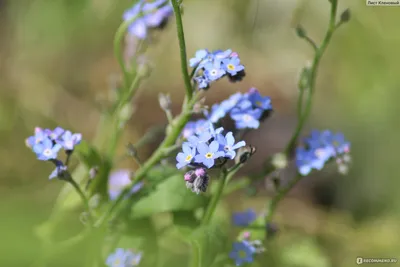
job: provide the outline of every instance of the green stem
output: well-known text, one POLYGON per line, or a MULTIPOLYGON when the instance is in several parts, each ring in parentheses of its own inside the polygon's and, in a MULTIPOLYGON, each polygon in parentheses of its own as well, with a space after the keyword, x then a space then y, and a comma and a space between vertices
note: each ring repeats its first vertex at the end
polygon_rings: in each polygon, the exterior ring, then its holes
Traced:
POLYGON ((66 181, 69 183, 74 187, 76 191, 79 195, 81 199, 86 211, 88 212, 89 228, 91 228, 93 224, 93 217, 90 208, 88 199, 81 189, 77 182, 70 176, 68 180, 66 181))
POLYGON ((122 72, 123 76, 123 83, 125 88, 128 88, 129 80, 129 74, 125 66, 123 54, 121 46, 122 41, 128 28, 137 17, 136 15, 135 17, 130 20, 122 22, 118 29, 117 30, 114 39, 114 53, 122 72))
POLYGON ((163 158, 165 154, 165 150, 174 145, 182 130, 190 118, 191 113, 187 111, 192 109, 197 100, 197 97, 193 97, 186 107, 186 110, 183 110, 179 116, 175 119, 173 125, 171 132, 169 132, 163 141, 157 149, 143 165, 138 170, 130 185, 122 191, 118 197, 111 205, 109 209, 105 212, 103 216, 95 225, 103 225, 110 218, 115 214, 118 209, 122 207, 123 200, 129 193, 131 189, 135 184, 143 179, 151 168, 156 164, 163 158))
POLYGON ((192 97, 193 93, 193 89, 191 83, 191 79, 188 72, 187 61, 186 46, 183 26, 180 5, 180 1, 178 0, 171 0, 172 3, 176 19, 177 33, 180 49, 181 67, 181 71, 183 76, 184 84, 185 82, 186 94, 189 101, 192 97))
POLYGON ((294 148, 296 146, 296 142, 307 119, 310 113, 312 105, 312 97, 315 90, 316 80, 318 68, 321 59, 329 43, 336 28, 335 19, 336 21, 337 5, 337 0, 333 0, 331 3, 331 8, 330 19, 328 29, 323 40, 321 45, 316 51, 313 61, 311 69, 310 68, 308 95, 306 101, 305 108, 304 112, 299 120, 295 131, 285 149, 285 153, 288 155, 294 148))
POLYGON ((272 219, 278 204, 297 183, 298 182, 300 181, 303 176, 298 175, 288 183, 286 187, 279 189, 275 196, 274 197, 269 203, 267 213, 265 218, 265 222, 268 223, 270 223, 272 219))
POLYGON ((207 225, 211 220, 217 206, 217 205, 221 198, 223 194, 224 190, 225 187, 234 175, 239 169, 243 164, 238 164, 234 165, 231 169, 227 170, 223 169, 221 171, 219 182, 217 190, 213 196, 207 208, 202 221, 201 224, 203 225, 207 225))

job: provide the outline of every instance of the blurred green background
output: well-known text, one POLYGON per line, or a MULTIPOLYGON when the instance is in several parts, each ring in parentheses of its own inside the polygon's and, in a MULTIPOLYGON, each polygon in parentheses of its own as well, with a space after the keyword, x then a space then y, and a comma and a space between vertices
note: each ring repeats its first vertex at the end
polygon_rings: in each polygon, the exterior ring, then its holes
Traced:
MULTIPOLYGON (((357 256, 370 257, 400 257, 399 220, 400 211, 398 166, 399 136, 398 102, 399 97, 400 37, 398 27, 400 23, 400 7, 367 7, 364 0, 342 0, 339 5, 339 13, 349 6, 352 13, 352 20, 337 31, 321 63, 313 112, 307 128, 328 128, 343 132, 352 143, 353 164, 348 176, 341 176, 329 169, 304 179, 281 205, 275 218, 280 228, 277 245, 282 256, 277 266, 353 266, 357 256)), ((121 13, 131 5, 131 1, 93 0, 32 0, 28 1, 0 0, 0 148, 0 221, 2 266, 26 266, 38 254, 39 244, 33 234, 33 227, 46 220, 62 183, 46 179, 53 166, 38 161, 24 144, 24 139, 32 133, 35 126, 50 128, 58 125, 82 133, 85 139, 90 141, 94 136, 100 113, 98 106, 110 96, 109 84, 120 71, 112 53, 112 37, 121 20, 121 13)), ((244 91, 253 86, 272 98, 275 114, 260 129, 249 134, 246 140, 258 148, 257 154, 245 169, 244 173, 260 169, 263 159, 283 148, 295 126, 296 81, 301 68, 312 58, 312 51, 306 43, 296 37, 294 27, 300 22, 311 37, 319 43, 327 26, 329 7, 328 0, 288 0, 282 1, 260 0, 185 0, 184 24, 189 57, 200 48, 219 49, 230 48, 238 52, 246 68, 247 75, 243 82, 232 84, 224 80, 214 84, 207 94, 207 101, 209 105, 237 91, 244 91)), ((158 105, 158 92, 170 92, 174 105, 174 111, 178 112, 184 91, 181 79, 177 41, 174 24, 172 19, 165 31, 158 33, 147 54, 154 67, 151 77, 141 86, 140 95, 135 100, 139 113, 133 115, 120 144, 120 154, 127 142, 134 142, 151 126, 165 122, 165 117, 158 105)), ((249 198, 243 192, 225 200, 233 212, 252 207, 261 212, 265 202, 265 185, 260 183, 260 196, 249 198)), ((136 167, 129 161, 120 167, 136 167)), ((149 155, 155 144, 142 153, 149 155)))

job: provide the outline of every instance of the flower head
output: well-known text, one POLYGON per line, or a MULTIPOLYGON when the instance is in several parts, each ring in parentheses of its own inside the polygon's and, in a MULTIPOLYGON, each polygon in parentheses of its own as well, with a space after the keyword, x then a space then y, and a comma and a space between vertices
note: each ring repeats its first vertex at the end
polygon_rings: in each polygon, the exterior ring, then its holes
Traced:
POLYGON ((109 267, 133 267, 137 266, 140 262, 142 255, 142 253, 135 253, 130 250, 119 248, 117 248, 114 253, 110 254, 106 260, 106 265, 109 267))
POLYGON ((256 88, 251 88, 248 93, 248 98, 251 103, 255 108, 259 108, 265 111, 266 110, 271 110, 272 108, 271 101, 270 97, 266 96, 262 96, 256 88))
POLYGON ((178 153, 176 157, 176 159, 178 162, 176 165, 177 169, 180 169, 189 164, 192 162, 196 154, 196 148, 190 146, 190 143, 184 143, 182 146, 182 148, 183 152, 178 153))
POLYGON ((206 49, 202 49, 197 51, 194 58, 190 59, 189 65, 193 68, 195 68, 194 80, 198 86, 199 89, 206 89, 210 86, 211 82, 218 80, 225 76, 232 77, 237 76, 244 71, 244 66, 240 64, 240 60, 237 53, 235 53, 230 49, 224 51, 218 50, 210 52, 206 49))
POLYGON ((237 74, 239 72, 244 70, 244 66, 240 64, 240 59, 237 57, 230 57, 232 58, 227 58, 222 61, 224 69, 227 72, 231 75, 233 76, 237 74))
POLYGON ((201 143, 197 145, 197 150, 199 154, 195 156, 195 161, 196 163, 200 163, 204 165, 208 168, 211 168, 215 163, 215 159, 225 156, 223 151, 219 151, 219 144, 217 141, 213 141, 208 145, 204 143, 201 143))
POLYGON ((308 175, 312 169, 321 170, 327 162, 334 158, 338 159, 335 161, 338 163, 340 171, 347 170, 347 163, 341 160, 345 156, 350 152, 350 143, 345 139, 343 134, 339 133, 335 134, 327 130, 323 131, 313 130, 308 137, 304 138, 304 147, 297 148, 296 153, 296 163, 300 174, 304 175, 308 175))
MULTIPOLYGON (((121 169, 111 173, 108 180, 108 193, 110 200, 115 200, 121 193, 126 187, 131 185, 131 171, 127 169, 121 169)), ((131 195, 137 192, 143 187, 143 183, 139 182, 131 189, 130 194, 131 195)))
POLYGON ((54 163, 56 167, 50 175, 49 178, 50 180, 54 178, 64 179, 65 178, 65 174, 67 170, 67 166, 66 166, 59 160, 53 160, 53 164, 54 163))
POLYGON ((47 138, 48 138, 48 134, 46 131, 39 127, 35 127, 34 134, 34 135, 29 137, 25 140, 25 144, 30 148, 33 148, 33 146, 42 142, 47 138))
POLYGON ((222 149, 225 153, 225 157, 227 157, 231 159, 234 159, 236 155, 236 154, 235 150, 246 145, 245 141, 241 141, 235 144, 235 139, 232 132, 228 132, 225 136, 225 137, 222 135, 218 135, 217 139, 222 149))
POLYGON ((76 145, 80 143, 82 139, 82 135, 79 133, 72 134, 71 131, 65 131, 58 142, 66 151, 72 151, 76 145))
POLYGON ((231 252, 230 253, 229 257, 235 261, 236 266, 240 266, 246 263, 250 263, 254 261, 254 255, 256 251, 255 247, 249 242, 245 240, 242 241, 233 243, 233 248, 231 252))
POLYGON ((145 39, 148 33, 148 29, 153 28, 157 28, 163 26, 164 22, 172 15, 173 9, 171 5, 168 0, 157 0, 150 2, 145 0, 141 0, 131 8, 124 12, 123 17, 124 21, 132 21, 128 29, 128 31, 131 35, 135 36, 139 39, 145 39))
POLYGON ((256 129, 260 126, 260 122, 259 120, 262 115, 262 110, 260 109, 240 109, 238 108, 231 111, 231 118, 235 121, 235 125, 237 129, 241 129, 250 128, 256 129))
POLYGON ((45 161, 49 160, 56 159, 59 151, 61 149, 61 145, 57 144, 54 144, 52 140, 48 137, 46 137, 42 142, 35 144, 32 149, 34 153, 36 153, 38 159, 41 160, 45 161))
POLYGON ((242 212, 238 212, 233 214, 232 217, 233 224, 237 226, 245 227, 249 225, 256 220, 257 216, 256 212, 252 209, 247 209, 246 211, 242 212))

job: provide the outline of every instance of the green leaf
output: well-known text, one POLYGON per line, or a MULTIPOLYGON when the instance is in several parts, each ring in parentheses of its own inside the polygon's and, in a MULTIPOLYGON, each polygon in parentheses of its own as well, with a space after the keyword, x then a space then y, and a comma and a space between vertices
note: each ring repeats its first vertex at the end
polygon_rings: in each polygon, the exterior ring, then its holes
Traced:
POLYGON ((214 220, 214 223, 198 228, 191 236, 189 240, 192 247, 192 257, 195 256, 191 260, 193 261, 191 267, 204 267, 211 266, 216 260, 219 255, 226 253, 229 248, 227 247, 228 243, 228 228, 214 220))
POLYGON ((296 241, 292 242, 286 247, 282 248, 281 257, 282 266, 293 267, 297 266, 312 267, 326 267, 330 266, 328 259, 323 253, 320 249, 317 243, 311 238, 302 238, 296 241))
MULTIPOLYGON (((200 207, 204 207, 208 202, 208 199, 204 196, 195 194, 186 188, 182 174, 180 173, 170 177, 164 178, 162 182, 158 184, 157 188, 147 196, 141 199, 133 205, 131 212, 132 218, 140 218, 163 212, 182 211, 189 211, 200 207)), ((158 178, 164 175, 164 173, 160 172, 158 178)), ((152 176, 157 172, 153 172, 152 176)))
POLYGON ((83 140, 82 141, 79 145, 78 144, 74 150, 74 153, 76 153, 80 161, 80 162, 84 163, 87 168, 89 169, 101 163, 101 157, 99 153, 96 148, 83 140))

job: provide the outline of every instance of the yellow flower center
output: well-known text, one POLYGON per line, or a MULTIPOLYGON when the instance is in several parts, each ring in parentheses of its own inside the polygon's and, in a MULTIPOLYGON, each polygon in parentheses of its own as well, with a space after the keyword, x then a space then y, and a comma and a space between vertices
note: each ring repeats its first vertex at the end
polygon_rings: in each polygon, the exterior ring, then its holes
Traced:
POLYGON ((243 120, 246 121, 250 121, 252 117, 250 115, 246 114, 244 115, 243 116, 243 120))
POLYGON ((262 106, 262 102, 261 101, 257 101, 255 104, 258 106, 262 106))
POLYGON ((187 161, 190 161, 192 159, 192 155, 186 155, 188 156, 184 159, 187 161))
POLYGON ((229 70, 235 70, 235 66, 232 64, 228 64, 227 67, 229 70))
POLYGON ((214 153, 209 152, 204 156, 208 159, 212 158, 213 154, 214 153))
POLYGON ((334 140, 333 144, 336 148, 337 147, 339 146, 339 142, 335 141, 334 140))
POLYGON ((116 265, 120 265, 121 262, 120 259, 116 259, 113 264, 116 265))
POLYGON ((238 252, 239 259, 240 258, 246 258, 246 254, 247 255, 245 251, 242 250, 238 252))
POLYGON ((324 154, 324 150, 322 149, 316 149, 315 151, 315 155, 319 158, 321 158, 324 154))
POLYGON ((52 152, 51 149, 45 149, 43 152, 44 155, 47 156, 51 155, 52 152))

